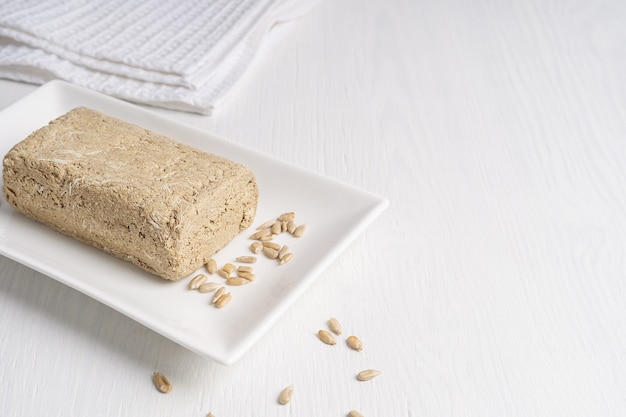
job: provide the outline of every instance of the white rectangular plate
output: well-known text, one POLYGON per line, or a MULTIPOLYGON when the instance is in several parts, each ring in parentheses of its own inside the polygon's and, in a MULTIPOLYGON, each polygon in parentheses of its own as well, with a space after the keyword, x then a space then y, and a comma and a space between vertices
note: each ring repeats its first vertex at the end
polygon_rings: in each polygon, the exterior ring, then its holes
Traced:
MULTIPOLYGON (((228 287, 234 298, 222 311, 208 304, 212 295, 187 290, 189 278, 174 283, 154 276, 134 266, 60 234, 19 214, 4 201, 0 205, 0 253, 61 282, 111 307, 186 348, 225 364, 233 363, 245 353, 269 327, 304 291, 335 258, 387 207, 388 202, 383 198, 299 168, 203 131, 162 117, 140 107, 60 81, 52 81, 0 112, 0 156, 33 131, 75 107, 86 106, 165 135, 184 143, 244 164, 253 171, 259 184, 260 198, 257 216, 253 227, 243 232, 214 257, 220 265, 231 261, 237 256, 250 255, 250 236, 256 226, 287 211, 295 211, 297 223, 307 223, 307 231, 301 239, 282 233, 275 241, 289 246, 294 254, 293 260, 281 266, 261 255, 254 267, 257 277, 253 283, 239 287, 228 287)), ((222 278, 210 276, 211 281, 223 282, 222 278)))

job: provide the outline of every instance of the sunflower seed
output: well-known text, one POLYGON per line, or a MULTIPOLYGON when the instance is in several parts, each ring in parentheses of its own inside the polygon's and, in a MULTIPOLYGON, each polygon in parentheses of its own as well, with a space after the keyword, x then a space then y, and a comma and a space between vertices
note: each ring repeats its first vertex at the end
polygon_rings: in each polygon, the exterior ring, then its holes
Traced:
POLYGON ((244 285, 250 283, 250 281, 244 278, 240 277, 231 277, 226 280, 226 284, 232 286, 237 286, 244 285))
POLYGON ((261 242, 253 242, 250 246, 251 251, 256 254, 259 254, 262 250, 263 247, 261 242))
POLYGON ((278 258, 281 259, 289 252, 289 247, 286 245, 285 245, 281 247, 278 253, 278 258))
POLYGON ((275 235, 270 234, 270 235, 263 237, 259 238, 258 240, 262 242, 270 241, 273 240, 274 236, 275 235))
POLYGON ((294 221, 293 220, 289 220, 287 224, 287 231, 292 234, 293 234, 296 228, 296 225, 294 221))
POLYGON ((154 372, 153 375, 153 382, 158 391, 162 393, 168 393, 172 390, 172 386, 168 379, 161 373, 159 372, 154 372))
POLYGON ((230 292, 226 292, 221 296, 219 298, 214 305, 218 308, 222 308, 230 302, 232 297, 230 292))
POLYGON ((202 293, 209 293, 215 291, 220 285, 220 284, 213 282, 206 282, 199 286, 198 291, 202 293))
POLYGON ((213 297, 211 301, 212 304, 215 304, 222 295, 226 292, 226 288, 224 287, 220 287, 216 292, 213 297))
POLYGON ((293 397, 294 387, 295 386, 291 385, 282 390, 279 396, 278 402, 282 405, 284 405, 289 403, 293 397))
POLYGON ((271 228, 271 230, 272 234, 277 235, 281 233, 282 231, 282 223, 280 222, 276 222, 271 228))
POLYGON ((295 213, 293 212, 287 212, 282 214, 276 219, 279 221, 287 221, 294 220, 295 218, 295 213))
POLYGON ((271 229, 264 229, 257 232, 250 236, 250 239, 257 240, 271 235, 271 229))
POLYGON ((211 412, 209 412, 206 417, 215 417, 215 415, 211 412))
POLYGON ((368 381, 379 375, 381 372, 377 370, 372 369, 368 369, 360 372, 357 375, 357 379, 360 381, 368 381))
POLYGON ((229 272, 223 269, 219 269, 217 272, 219 276, 226 279, 229 278, 230 274, 229 272))
POLYGON ((238 262, 245 263, 256 263, 257 259, 256 257, 252 256, 241 256, 234 259, 238 262))
POLYGON ((319 330, 318 333, 318 337, 325 343, 329 345, 334 345, 336 344, 336 340, 332 333, 329 332, 325 330, 319 330))
POLYGON ((361 351, 363 350, 363 343, 355 336, 349 336, 346 341, 349 347, 354 350, 361 351))
POLYGON ((202 274, 197 274, 190 282, 188 288, 191 290, 195 290, 199 288, 207 279, 206 275, 202 274))
POLYGON ((362 414, 355 410, 351 410, 348 414, 348 417, 365 417, 362 414))
POLYGON ((304 233, 306 229, 306 224, 301 224, 294 229, 293 234, 294 237, 301 237, 304 233))
POLYGON ((331 331, 337 335, 341 335, 342 333, 342 327, 339 321, 335 318, 330 318, 327 323, 331 331))
POLYGON ((280 259, 279 264, 281 265, 287 262, 293 258, 293 253, 287 253, 280 259))
POLYGON ((278 251, 272 248, 267 247, 263 249, 263 252, 268 258, 273 259, 277 259, 278 257, 278 251))
POLYGON ((214 258, 211 258, 207 261, 206 266, 207 271, 211 274, 215 274, 218 268, 217 263, 214 258))
POLYGON ((250 272, 238 272, 238 277, 243 278, 251 282, 252 280, 253 282, 256 278, 256 276, 254 273, 250 272))
POLYGON ((273 242, 265 241, 267 242, 262 242, 262 246, 265 248, 271 248, 277 251, 280 250, 281 246, 280 244, 273 242))
POLYGON ((281 232, 286 232, 287 230, 287 226, 288 222, 286 221, 282 221, 281 224, 281 232))
POLYGON ((236 267, 234 264, 230 263, 227 263, 221 268, 230 274, 234 271, 235 271, 236 267))
POLYGON ((253 268, 249 266, 240 266, 237 268, 237 272, 249 272, 247 273, 253 272, 253 268))
POLYGON ((277 220, 269 220, 257 227, 256 230, 261 230, 271 228, 274 224, 278 222, 277 220))

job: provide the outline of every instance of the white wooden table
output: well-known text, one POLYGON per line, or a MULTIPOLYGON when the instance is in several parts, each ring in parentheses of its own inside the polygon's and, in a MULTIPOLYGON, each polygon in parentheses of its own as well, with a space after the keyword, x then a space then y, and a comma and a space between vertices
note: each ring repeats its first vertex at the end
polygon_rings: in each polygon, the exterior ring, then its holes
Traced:
MULTIPOLYGON (((388 198, 391 206, 322 276, 246 355, 231 367, 210 362, 82 294, 7 259, 0 259, 0 416, 206 416, 210 410, 216 416, 345 416, 353 408, 368 416, 585 416, 622 416, 626 414, 626 24, 626 1, 508 0, 417 0, 341 0, 324 2, 286 31, 286 36, 253 68, 211 117, 161 110, 155 111, 388 198), (347 332, 357 334, 366 345, 359 355, 341 344, 330 349, 314 336, 330 316, 340 318, 347 332), (168 374, 175 388, 167 396, 156 392, 150 378, 155 369, 168 374), (355 370, 377 368, 383 374, 366 384, 354 380, 355 370), (293 401, 285 407, 276 402, 280 390, 288 384, 296 386, 293 401)), ((0 107, 6 107, 37 87, 0 80, 0 107)))

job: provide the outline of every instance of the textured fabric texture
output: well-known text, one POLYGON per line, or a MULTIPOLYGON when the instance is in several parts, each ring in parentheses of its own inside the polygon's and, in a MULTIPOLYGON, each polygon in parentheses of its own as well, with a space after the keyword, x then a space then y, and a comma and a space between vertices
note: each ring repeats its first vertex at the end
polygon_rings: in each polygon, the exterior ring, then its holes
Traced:
POLYGON ((315 0, 45 0, 5 0, 0 2, 0 77, 34 83, 41 83, 54 79, 61 79, 126 100, 174 109, 210 113, 214 105, 240 77, 276 23, 287 21, 308 12, 315 0))

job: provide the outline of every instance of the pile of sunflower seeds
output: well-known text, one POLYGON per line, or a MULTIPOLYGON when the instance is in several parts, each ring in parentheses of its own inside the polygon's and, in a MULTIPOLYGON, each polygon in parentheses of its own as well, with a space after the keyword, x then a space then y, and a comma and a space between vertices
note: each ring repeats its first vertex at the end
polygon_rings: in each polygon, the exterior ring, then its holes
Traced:
POLYGON ((255 254, 263 253, 268 259, 276 259, 281 265, 291 260, 294 255, 290 251, 289 247, 271 241, 282 233, 289 233, 294 237, 299 238, 306 232, 306 224, 295 224, 295 212, 286 212, 274 219, 265 222, 256 228, 256 232, 249 237, 255 241, 250 246, 250 250, 255 254))
POLYGON ((203 293, 215 293, 210 303, 221 309, 228 304, 232 298, 232 294, 226 290, 226 286, 240 286, 248 284, 256 280, 256 274, 252 266, 258 261, 256 255, 262 253, 269 259, 277 259, 279 266, 289 262, 294 256, 287 245, 280 245, 272 240, 282 233, 288 233, 297 238, 302 237, 306 229, 306 224, 295 224, 295 212, 286 212, 276 218, 265 222, 256 228, 256 232, 249 238, 255 241, 250 245, 250 249, 254 255, 246 255, 238 256, 234 261, 238 266, 231 262, 226 263, 220 267, 215 259, 211 257, 204 262, 206 271, 209 275, 217 275, 224 279, 225 286, 217 282, 209 281, 207 276, 203 273, 195 275, 189 283, 188 288, 203 293))

